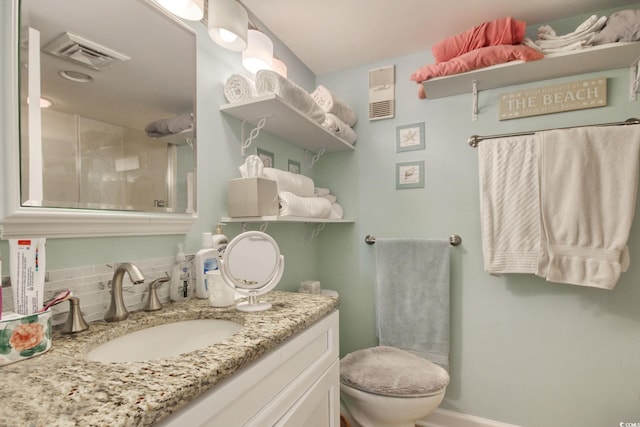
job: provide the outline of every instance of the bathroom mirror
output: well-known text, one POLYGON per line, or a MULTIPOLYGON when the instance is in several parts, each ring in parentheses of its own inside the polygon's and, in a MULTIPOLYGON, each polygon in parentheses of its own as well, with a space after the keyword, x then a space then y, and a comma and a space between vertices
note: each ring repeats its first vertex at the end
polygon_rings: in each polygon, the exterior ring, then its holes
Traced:
POLYGON ((220 272, 224 281, 238 292, 249 297, 249 301, 240 303, 235 307, 241 311, 261 311, 271 308, 271 303, 258 300, 258 296, 262 295, 273 289, 279 282, 284 272, 284 257, 280 252, 279 247, 273 238, 264 232, 256 231, 249 231, 240 234, 230 241, 220 262, 220 272))
POLYGON ((26 234, 59 237, 113 235, 181 234, 187 232, 196 218, 196 35, 193 29, 157 6, 150 0, 11 0, 2 4, 3 51, 8 53, 3 69, 8 77, 2 84, 7 96, 3 102, 7 126, 3 131, 7 145, 3 150, 4 182, 14 184, 2 190, 2 238, 26 234), (53 103, 47 108, 40 108, 40 99, 53 103))

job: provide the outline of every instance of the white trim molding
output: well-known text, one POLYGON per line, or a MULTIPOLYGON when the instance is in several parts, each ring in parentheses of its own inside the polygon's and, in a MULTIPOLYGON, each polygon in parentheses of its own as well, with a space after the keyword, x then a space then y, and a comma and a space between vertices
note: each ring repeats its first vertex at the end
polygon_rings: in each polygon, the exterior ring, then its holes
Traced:
POLYGON ((465 414, 440 408, 437 408, 432 414, 416 423, 416 426, 421 427, 519 427, 519 426, 465 414))

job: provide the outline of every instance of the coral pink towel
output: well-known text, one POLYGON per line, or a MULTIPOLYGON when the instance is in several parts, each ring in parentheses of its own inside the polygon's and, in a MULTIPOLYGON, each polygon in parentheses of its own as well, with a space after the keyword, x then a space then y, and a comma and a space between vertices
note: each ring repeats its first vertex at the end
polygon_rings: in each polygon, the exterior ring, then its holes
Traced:
POLYGON ((419 83, 419 99, 427 98, 423 87, 420 83, 435 77, 451 75, 469 71, 515 60, 531 61, 541 59, 545 56, 541 52, 525 45, 516 45, 512 46, 501 45, 499 46, 490 46, 477 49, 443 63, 426 65, 415 71, 411 76, 411 80, 419 83))
POLYGON ((507 17, 488 22, 483 23, 466 31, 439 41, 432 48, 432 53, 437 63, 441 63, 476 49, 488 46, 520 44, 524 38, 526 27, 526 22, 513 19, 512 17, 507 17))

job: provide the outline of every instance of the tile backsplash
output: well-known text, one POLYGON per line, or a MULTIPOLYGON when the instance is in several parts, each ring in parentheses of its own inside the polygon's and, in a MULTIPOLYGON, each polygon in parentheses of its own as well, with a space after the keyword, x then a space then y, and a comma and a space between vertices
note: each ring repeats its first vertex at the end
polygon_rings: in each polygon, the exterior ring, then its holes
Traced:
MULTIPOLYGON (((79 297, 82 314, 87 322, 102 320, 110 304, 110 282, 118 263, 108 263, 61 270, 51 270, 47 272, 47 279, 45 283, 45 301, 52 298, 59 292, 66 289, 70 289, 75 297, 79 297)), ((148 284, 159 277, 170 276, 175 256, 150 259, 131 262, 139 267, 144 274, 145 280, 144 284, 135 285, 131 282, 129 276, 125 274, 123 283, 124 287, 124 301, 129 311, 142 310, 148 294, 148 284)), ((9 277, 2 277, 2 311, 12 311, 13 307, 12 289, 8 285, 9 277)), ((57 325, 65 323, 69 309, 69 302, 64 302, 53 307, 52 324, 57 325)), ((170 281, 159 284, 158 289, 158 297, 163 303, 169 300, 169 289, 170 281)), ((188 255, 186 260, 193 260, 193 255, 188 255)))

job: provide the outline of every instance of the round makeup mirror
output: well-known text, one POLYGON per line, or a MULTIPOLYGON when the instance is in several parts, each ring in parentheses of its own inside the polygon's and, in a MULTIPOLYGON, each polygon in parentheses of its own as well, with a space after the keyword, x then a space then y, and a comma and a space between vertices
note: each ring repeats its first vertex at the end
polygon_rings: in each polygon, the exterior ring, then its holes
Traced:
POLYGON ((284 271, 284 257, 280 252, 279 246, 272 237, 265 233, 258 231, 248 231, 240 234, 230 241, 219 263, 220 273, 226 284, 233 287, 241 294, 249 297, 248 301, 240 303, 236 306, 237 310, 250 312, 267 310, 271 307, 271 303, 260 301, 258 297, 270 291, 279 283, 284 271))

